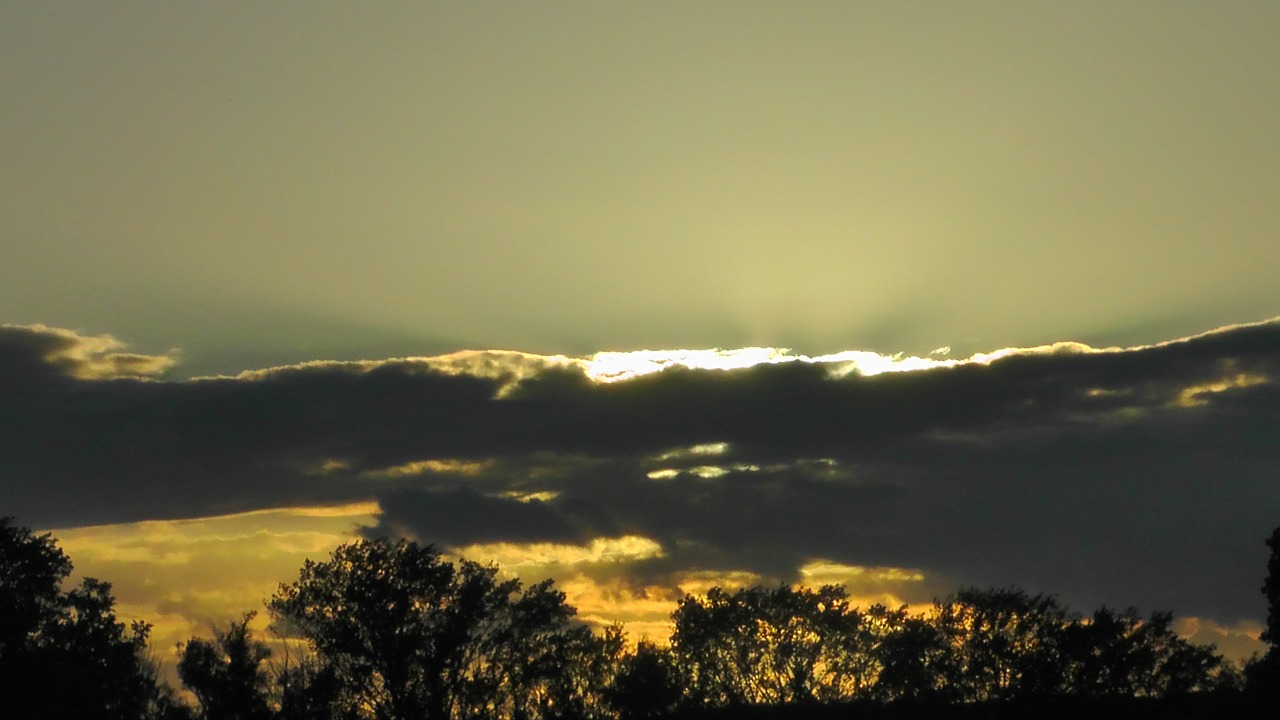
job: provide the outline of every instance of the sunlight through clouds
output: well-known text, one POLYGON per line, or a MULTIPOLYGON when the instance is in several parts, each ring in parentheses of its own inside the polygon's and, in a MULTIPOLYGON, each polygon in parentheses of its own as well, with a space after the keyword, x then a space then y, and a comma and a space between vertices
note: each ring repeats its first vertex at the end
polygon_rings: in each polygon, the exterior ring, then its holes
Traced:
POLYGON ((516 577, 527 585, 551 578, 565 595, 567 602, 577 610, 577 617, 598 630, 613 625, 621 625, 632 644, 642 638, 665 643, 671 630, 670 615, 682 594, 675 589, 658 584, 640 586, 625 580, 627 564, 667 557, 665 551, 655 541, 639 536, 624 536, 613 538, 598 538, 581 545, 558 543, 486 543, 453 548, 457 556, 481 563, 496 563, 503 574, 516 577))
POLYGON ((177 351, 159 355, 124 352, 125 343, 108 334, 92 336, 39 324, 28 325, 2 324, 1 329, 26 334, 30 341, 40 341, 43 361, 61 369, 71 377, 83 380, 142 379, 159 377, 178 364, 177 351))
POLYGON ((529 568, 543 568, 550 570, 555 568, 587 564, 630 562, 663 557, 665 553, 660 545, 654 541, 640 536, 624 536, 616 538, 597 538, 584 545, 552 543, 487 543, 470 545, 456 548, 457 554, 468 559, 489 561, 509 570, 520 571, 529 568))
POLYGON ((1182 407, 1197 407, 1207 405, 1208 401, 1205 396, 1239 388, 1245 388, 1270 382, 1269 378, 1263 375, 1239 372, 1215 381, 1203 383, 1183 388, 1179 394, 1176 404, 1182 407))
POLYGON ((474 476, 493 466, 493 461, 472 461, 453 459, 429 459, 412 462, 397 466, 361 472, 360 477, 372 479, 393 479, 417 476, 427 474, 451 474, 467 476, 474 476))
MULTIPOLYGON (((1247 471, 1212 495, 1199 490, 1226 447, 1262 468, 1275 453, 1264 432, 1239 434, 1235 418, 1255 418, 1267 429, 1280 322, 1229 327, 1149 346, 1096 348, 1069 341, 951 358, 940 348, 926 358, 855 351, 810 357, 772 349, 603 353, 591 359, 504 352, 468 352, 432 358, 303 363, 230 378, 157 382, 135 377, 104 381, 75 363, 121 350, 115 339, 34 327, 0 329, 0 350, 12 357, 19 412, 33 421, 14 427, 22 452, 3 458, 18 517, 43 512, 80 573, 112 581, 123 611, 154 624, 160 649, 256 609, 309 558, 322 559, 343 542, 381 536, 416 538, 532 583, 553 578, 594 625, 621 622, 657 638, 681 596, 757 584, 845 585, 852 603, 920 606, 955 590, 955 583, 1031 583, 1042 569, 1042 555, 981 530, 1000 523, 1042 531, 1041 508, 1053 508, 1060 527, 1041 538, 1048 549, 1085 561, 1064 566, 1059 588, 1076 602, 1163 603, 1208 623, 1251 617, 1252 562, 1246 556, 1257 529, 1201 522, 1204 517, 1242 518, 1259 527, 1275 484, 1247 471), (1161 567, 1162 587, 1136 582, 1119 561, 1093 563, 1100 553, 1159 562, 1143 555, 1144 534, 1174 529, 1180 548, 1197 538, 1191 562, 1161 567), (1079 502, 1111 492, 1118 473, 1156 477, 1188 498, 1144 515, 1123 502, 1079 502), (266 508, 198 519, 115 523, 149 517, 196 517, 230 508, 266 508), (72 438, 47 431, 65 417, 83 417, 72 438), (1218 572, 1232 581, 1198 587, 1194 576, 1218 572), (1172 450, 1181 460, 1171 472, 1165 460, 1172 450)), ((1249 634, 1230 630, 1222 642, 1245 648, 1249 634)))
POLYGON ((856 566, 822 560, 812 560, 798 569, 799 585, 813 587, 828 585, 840 585, 847 589, 852 605, 865 607, 879 603, 893 609, 905 605, 917 605, 932 598, 927 594, 934 589, 925 584, 925 575, 920 570, 907 568, 856 566))
POLYGON ((684 459, 692 457, 721 455, 729 452, 729 443, 723 442, 717 442, 694 445, 686 448, 672 449, 655 456, 654 460, 661 462, 676 459, 684 459))
POLYGON ((1175 619, 1174 630, 1180 636, 1200 645, 1213 645, 1228 658, 1243 659, 1266 653, 1268 645, 1259 639, 1264 627, 1260 622, 1248 620, 1226 625, 1210 619, 1189 616, 1175 619))
POLYGON ((589 377, 599 382, 616 382, 654 373, 673 367, 724 370, 740 369, 762 364, 793 361, 796 357, 788 355, 786 349, 762 347, 750 347, 730 350, 643 350, 627 352, 600 352, 592 356, 587 364, 586 372, 589 377))
POLYGON ((613 580, 594 578, 582 572, 557 579, 557 587, 565 593, 568 603, 576 608, 578 617, 593 627, 598 629, 617 624, 622 626, 628 636, 628 642, 633 644, 641 640, 666 643, 673 628, 670 618, 680 594, 661 586, 636 587, 613 580))
POLYGON ((349 505, 288 508, 186 520, 154 521, 49 530, 75 565, 73 579, 92 576, 111 582, 122 618, 153 623, 151 645, 160 660, 171 668, 176 659, 175 646, 193 635, 208 635, 210 629, 251 611, 259 610, 280 584, 296 576, 305 559, 325 559, 336 546, 359 539, 357 528, 375 521, 378 511, 375 503, 358 503, 349 505))
POLYGON ((1280 510, 1280 168, 1279 3, 935 3, 401 3, 384 9, 333 3, 303 11, 278 3, 0 3, 3 137, 16 138, 0 180, 0 516, 52 533, 81 577, 111 582, 122 616, 154 624, 152 644, 171 669, 175 644, 256 610, 255 629, 270 623, 263 601, 345 542, 408 540, 530 584, 552 579, 587 623, 665 640, 680 600, 718 588, 844 586, 850 604, 925 609, 963 587, 1050 592, 1072 606, 1168 609, 1184 634, 1238 656, 1259 645, 1263 540, 1280 510))

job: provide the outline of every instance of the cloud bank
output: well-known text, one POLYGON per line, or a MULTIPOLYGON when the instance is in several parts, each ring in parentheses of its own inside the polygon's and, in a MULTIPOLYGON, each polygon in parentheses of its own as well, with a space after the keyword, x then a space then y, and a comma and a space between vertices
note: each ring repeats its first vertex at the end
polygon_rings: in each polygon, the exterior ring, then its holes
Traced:
POLYGON ((531 552, 642 602, 645 588, 694 586, 698 577, 746 577, 793 581, 836 576, 868 582, 867 593, 918 601, 962 583, 1006 585, 1053 592, 1079 607, 1139 605, 1230 622, 1262 616, 1263 539, 1280 520, 1280 321, 1265 321, 1143 347, 1097 349, 1073 343, 998 351, 967 359, 887 358, 864 352, 806 359, 770 349, 567 358, 492 351, 362 362, 319 362, 185 381, 159 381, 175 357, 125 353, 119 341, 37 326, 0 327, 0 512, 41 528, 208 516, 275 508, 377 501, 382 513, 366 532, 402 534, 451 548, 485 548, 514 557, 531 552))

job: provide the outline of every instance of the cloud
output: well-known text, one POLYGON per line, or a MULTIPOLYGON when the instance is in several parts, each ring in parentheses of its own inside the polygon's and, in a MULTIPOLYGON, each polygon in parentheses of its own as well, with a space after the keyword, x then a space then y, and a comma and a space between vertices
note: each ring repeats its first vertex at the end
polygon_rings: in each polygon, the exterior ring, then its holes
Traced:
POLYGON ((176 351, 163 355, 149 355, 121 352, 125 345, 110 335, 86 336, 67 330, 38 325, 7 325, 0 325, 0 353, 8 362, 23 363, 10 368, 18 373, 8 372, 8 380, 25 372, 43 374, 51 372, 82 380, 140 379, 160 376, 177 364, 176 351))
POLYGON ((163 382, 102 367, 133 367, 104 359, 122 350, 117 341, 40 327, 0 328, 0 380, 10 397, 0 407, 0 488, 8 511, 30 525, 49 527, 215 515, 294 506, 376 502, 382 511, 367 533, 403 534, 447 547, 588 546, 602 538, 644 537, 661 552, 592 568, 592 581, 642 594, 654 587, 675 588, 692 573, 739 573, 791 583, 822 562, 831 567, 912 569, 927 581, 893 586, 909 603, 963 583, 1013 585, 1056 593, 1080 608, 1109 605, 1165 608, 1226 624, 1262 616, 1263 539, 1280 520, 1280 488, 1280 322, 1271 320, 1135 348, 1095 348, 1068 342, 981 354, 965 359, 899 358, 851 352, 811 359, 765 351, 756 365, 731 352, 644 354, 631 374, 593 373, 591 360, 505 352, 277 367, 230 377, 163 382))
POLYGON ((457 554, 469 558, 481 557, 490 559, 506 569, 516 569, 535 567, 546 570, 624 562, 631 562, 659 557, 664 554, 660 545, 650 539, 638 536, 625 536, 616 538, 596 538, 583 545, 548 543, 544 542, 523 544, 507 543, 487 543, 456 548, 457 554))
POLYGON ((171 682, 177 659, 176 645, 194 636, 209 636, 211 629, 254 609, 259 611, 281 582, 293 580, 305 559, 323 559, 339 544, 357 539, 357 526, 372 523, 377 506, 357 505, 294 508, 175 521, 154 521, 72 528, 53 528, 52 533, 74 564, 74 579, 93 576, 111 582, 122 618, 153 623, 151 643, 171 682))

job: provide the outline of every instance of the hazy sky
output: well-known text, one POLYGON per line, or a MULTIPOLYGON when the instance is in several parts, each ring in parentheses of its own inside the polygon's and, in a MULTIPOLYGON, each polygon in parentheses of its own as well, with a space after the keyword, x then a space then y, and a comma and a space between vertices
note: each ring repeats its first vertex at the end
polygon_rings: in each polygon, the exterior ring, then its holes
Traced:
POLYGON ((1078 603, 1174 609, 1185 633, 1247 651, 1260 628, 1263 540, 1280 521, 1280 323, 1280 290, 1280 3, 1165 2, 769 3, 192 3, 8 2, 0 8, 0 481, 1 513, 58 533, 80 568, 115 581, 124 604, 177 639, 256 606, 288 569, 362 533, 397 532, 560 582, 593 620, 626 617, 657 634, 678 593, 738 581, 847 582, 858 599, 923 603, 964 583, 1019 584, 1078 603), (596 351, 790 347, 805 360, 768 350, 683 356, 689 367, 607 383, 640 358, 596 351))
POLYGON ((857 348, 921 353, 945 344, 966 352, 1076 338, 1091 343, 1150 341, 1280 313, 1280 134, 1280 7, 1271 2, 875 3, 152 3, 38 2, 0 6, 3 166, 0 182, 0 303, 5 320, 111 332, 153 351, 183 348, 182 372, 234 371, 284 361, 414 354, 487 347, 578 353, 610 349, 770 345, 817 353, 857 348))

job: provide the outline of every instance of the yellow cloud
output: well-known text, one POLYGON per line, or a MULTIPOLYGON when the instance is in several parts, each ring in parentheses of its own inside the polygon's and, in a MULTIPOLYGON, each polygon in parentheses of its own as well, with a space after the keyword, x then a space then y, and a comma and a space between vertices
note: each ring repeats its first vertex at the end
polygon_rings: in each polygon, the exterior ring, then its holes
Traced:
POLYGON ((209 636, 213 625, 221 626, 251 610, 259 610, 280 584, 295 578, 305 559, 324 559, 337 545, 357 539, 357 526, 374 524, 379 509, 373 502, 337 506, 286 508, 188 520, 154 521, 49 530, 72 560, 75 568, 73 582, 82 577, 95 577, 112 582, 119 617, 128 620, 141 620, 153 624, 151 645, 171 681, 177 645, 193 635, 209 636))
POLYGON ((880 604, 893 608, 926 602, 931 588, 924 587, 926 577, 920 570, 907 568, 849 565, 818 559, 807 563, 799 569, 800 584, 812 587, 827 585, 844 585, 852 605, 863 607, 880 604))
POLYGON ((455 549, 458 554, 469 559, 496 563, 509 571, 523 574, 523 570, 536 568, 550 571, 558 567, 568 567, 587 564, 630 562, 661 557, 665 554, 660 544, 650 539, 639 536, 624 536, 616 538, 598 538, 585 545, 550 543, 486 543, 464 546, 455 549))
POLYGON ((490 460, 478 461, 471 460, 447 459, 428 459, 376 470, 372 470, 361 473, 361 477, 372 479, 392 479, 429 474, 449 474, 469 476, 476 476, 493 466, 494 462, 490 460))
POLYGON ((658 642, 666 642, 671 632, 670 616, 682 594, 674 588, 657 585, 639 587, 624 580, 619 569, 630 563, 663 557, 665 553, 659 543, 641 536, 624 536, 613 538, 598 538, 584 544, 538 543, 484 543, 455 548, 458 555, 474 561, 496 563, 504 573, 530 583, 550 578, 565 595, 568 603, 576 608, 578 619, 597 629, 620 624, 632 642, 645 638, 658 642))
POLYGON ((1230 625, 1224 625, 1211 619, 1189 616, 1176 619, 1173 630, 1180 636, 1196 644, 1213 644, 1226 658, 1237 661, 1246 660, 1255 654, 1264 654, 1268 646, 1259 639, 1264 628, 1261 623, 1254 621, 1245 621, 1230 625))
POLYGON ((73 377, 84 380, 102 380, 126 378, 137 379, 151 378, 162 374, 177 364, 176 350, 164 355, 150 355, 121 352, 126 345, 109 334, 93 336, 80 335, 74 331, 37 324, 31 325, 16 325, 6 324, 1 327, 52 338, 54 342, 47 348, 42 359, 49 364, 60 367, 73 377))
POLYGON ((721 455, 729 452, 730 446, 728 442, 714 442, 694 445, 687 447, 668 450, 652 458, 659 463, 675 459, 683 459, 692 457, 721 455))
POLYGON ((744 588, 762 583, 765 578, 753 572, 737 570, 727 571, 691 571, 678 573, 675 578, 675 584, 681 594, 696 595, 704 595, 710 590, 717 587, 728 590, 744 588))
POLYGON ((557 587, 565 592, 567 601, 576 608, 578 618, 594 627, 601 628, 616 624, 621 625, 632 642, 644 639, 666 643, 672 630, 670 617, 680 596, 667 588, 656 586, 637 588, 614 581, 595 579, 581 572, 557 580, 557 587))
POLYGON ((299 370, 327 369, 356 374, 363 374, 385 366, 397 366, 409 372, 431 372, 449 375, 466 375, 480 378, 504 381, 496 392, 496 397, 504 397, 522 381, 552 368, 569 367, 585 370, 588 365, 587 360, 560 355, 546 356, 516 351, 494 350, 477 351, 467 350, 440 356, 408 357, 379 360, 333 361, 311 361, 242 372, 234 376, 239 381, 264 381, 281 374, 299 370))
POLYGON ((560 493, 557 491, 542 491, 530 492, 506 491, 499 494, 499 497, 524 503, 537 502, 549 502, 559 497, 560 493))
POLYGON ((1209 403, 1203 396, 1229 390, 1269 383, 1269 378, 1262 375, 1242 372, 1238 372, 1213 381, 1197 384, 1181 389, 1175 404, 1181 407, 1192 407, 1203 406, 1209 403))

